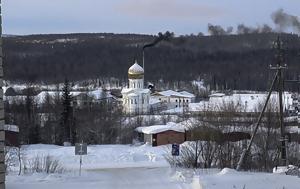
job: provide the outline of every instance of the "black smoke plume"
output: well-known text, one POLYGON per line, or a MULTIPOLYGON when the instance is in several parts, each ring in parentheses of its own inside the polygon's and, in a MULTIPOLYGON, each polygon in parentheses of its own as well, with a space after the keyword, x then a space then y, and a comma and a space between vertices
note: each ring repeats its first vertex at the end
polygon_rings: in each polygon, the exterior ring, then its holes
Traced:
POLYGON ((159 43, 159 42, 164 40, 165 41, 169 41, 174 35, 174 33, 168 31, 164 33, 164 34, 160 32, 158 33, 158 37, 155 38, 155 39, 152 43, 146 44, 143 46, 143 51, 146 48, 152 47, 159 43))
POLYGON ((285 13, 283 9, 279 9, 271 14, 271 17, 277 28, 280 32, 282 32, 287 29, 291 28, 298 33, 300 33, 300 22, 298 17, 296 16, 285 13))
POLYGON ((208 32, 209 34, 214 36, 217 35, 228 35, 232 33, 233 31, 233 27, 231 27, 231 26, 226 29, 227 30, 223 29, 220 25, 213 25, 209 23, 208 26, 208 32))

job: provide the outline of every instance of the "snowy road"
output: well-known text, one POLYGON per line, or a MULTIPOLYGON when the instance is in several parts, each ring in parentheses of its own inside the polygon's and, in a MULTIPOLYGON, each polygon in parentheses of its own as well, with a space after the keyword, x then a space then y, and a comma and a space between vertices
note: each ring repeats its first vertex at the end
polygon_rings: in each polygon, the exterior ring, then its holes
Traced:
POLYGON ((191 183, 184 181, 179 177, 174 175, 170 169, 166 167, 160 167, 158 168, 126 168, 104 169, 100 169, 89 171, 83 172, 82 176, 80 177, 74 173, 69 173, 66 175, 42 175, 38 174, 29 176, 8 176, 6 185, 7 189, 77 189, 146 189, 150 188, 161 189, 186 189, 191 188, 191 183))

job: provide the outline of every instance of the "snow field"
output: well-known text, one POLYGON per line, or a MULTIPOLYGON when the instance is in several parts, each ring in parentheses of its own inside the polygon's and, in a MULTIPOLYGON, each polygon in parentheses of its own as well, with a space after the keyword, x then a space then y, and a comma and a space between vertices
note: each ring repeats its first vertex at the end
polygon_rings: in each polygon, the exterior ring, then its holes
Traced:
POLYGON ((79 176, 79 156, 74 156, 74 147, 67 147, 40 144, 34 145, 23 146, 22 151, 25 155, 27 160, 38 156, 45 156, 49 155, 59 160, 62 166, 68 170, 62 174, 51 174, 37 173, 18 176, 16 172, 10 172, 6 179, 6 188, 9 189, 70 189, 144 189, 217 189, 300 189, 300 177, 278 174, 251 172, 238 172, 232 169, 225 168, 221 170, 215 169, 199 169, 195 170, 191 169, 171 168, 164 158, 165 154, 168 153, 167 146, 152 147, 148 145, 135 146, 131 145, 94 145, 88 146, 88 155, 83 156, 83 171, 81 176, 79 176))

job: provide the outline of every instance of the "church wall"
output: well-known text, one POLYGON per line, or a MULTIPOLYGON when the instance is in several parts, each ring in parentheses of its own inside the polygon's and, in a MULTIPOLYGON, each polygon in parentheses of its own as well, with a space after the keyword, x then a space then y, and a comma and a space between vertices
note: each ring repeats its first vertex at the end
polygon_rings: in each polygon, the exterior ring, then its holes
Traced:
POLYGON ((124 96, 123 99, 123 105, 125 113, 147 113, 149 110, 149 102, 150 94, 148 93, 144 94, 143 93, 145 100, 144 98, 144 103, 141 102, 143 102, 143 98, 141 94, 137 96, 124 96), (128 99, 127 101, 125 100, 128 99))
POLYGON ((142 79, 129 79, 129 88, 136 89, 143 89, 144 87, 144 80, 142 79))

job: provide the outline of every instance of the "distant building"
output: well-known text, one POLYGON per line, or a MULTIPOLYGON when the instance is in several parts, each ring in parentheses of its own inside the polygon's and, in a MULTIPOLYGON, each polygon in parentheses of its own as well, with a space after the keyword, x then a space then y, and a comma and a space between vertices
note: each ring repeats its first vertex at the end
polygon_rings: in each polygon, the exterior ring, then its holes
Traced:
POLYGON ((15 125, 10 125, 6 124, 4 125, 5 137, 5 146, 13 146, 18 147, 19 145, 19 127, 15 125))
POLYGON ((170 122, 165 125, 156 125, 144 127, 140 127, 136 128, 136 130, 139 134, 139 139, 144 142, 153 145, 151 146, 156 146, 168 144, 173 144, 175 143, 180 144, 184 142, 186 138, 185 133, 185 131, 183 127, 181 127, 175 123, 171 122, 170 122))
MULTIPOLYGON (((251 92, 247 93, 235 93, 228 95, 221 93, 215 93, 210 95, 208 101, 203 101, 196 103, 190 104, 189 111, 193 112, 210 111, 217 111, 215 112, 223 111, 222 107, 223 108, 229 107, 229 105, 236 108, 235 111, 238 111, 242 113, 255 113, 260 112, 265 101, 267 97, 267 92, 261 92, 259 93, 255 92, 251 92)), ((284 112, 294 111, 296 108, 296 103, 290 92, 284 92, 282 97, 284 112)), ((279 98, 277 92, 272 92, 270 98, 269 102, 272 106, 271 111, 277 111, 279 98)))
MULTIPOLYGON (((167 106, 167 109, 182 108, 188 108, 190 103, 194 102, 195 98, 195 95, 190 93, 186 91, 177 92, 172 90, 168 90, 164 91, 158 92, 153 93, 151 97, 161 104, 161 106, 167 106)), ((155 100, 151 100, 153 101, 155 100)))
POLYGON ((145 113, 149 112, 150 91, 149 89, 144 89, 144 70, 135 60, 135 63, 129 68, 128 72, 129 86, 125 88, 122 89, 121 94, 122 92, 122 97, 124 112, 127 113, 136 113, 140 114, 141 113, 145 113))

